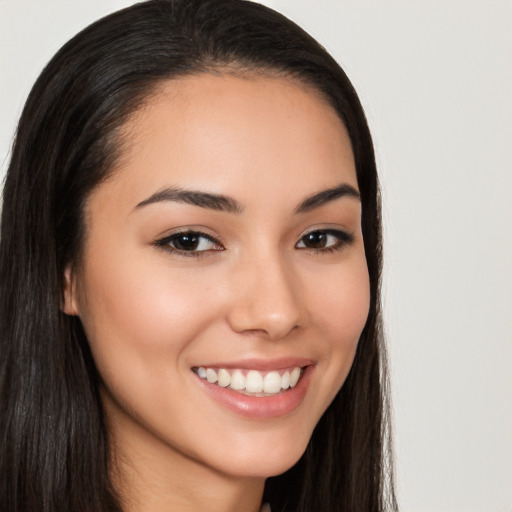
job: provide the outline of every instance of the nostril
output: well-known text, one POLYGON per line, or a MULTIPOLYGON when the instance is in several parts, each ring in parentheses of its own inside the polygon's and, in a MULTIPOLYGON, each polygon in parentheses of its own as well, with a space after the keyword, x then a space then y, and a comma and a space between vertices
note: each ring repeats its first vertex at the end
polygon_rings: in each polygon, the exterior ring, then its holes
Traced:
POLYGON ((289 275, 287 269, 277 254, 272 255, 268 252, 249 262, 245 262, 243 276, 239 273, 233 279, 233 292, 228 317, 231 328, 237 332, 252 336, 259 336, 274 340, 282 339, 301 326, 304 322, 305 314, 301 295, 296 291, 297 282, 289 275))

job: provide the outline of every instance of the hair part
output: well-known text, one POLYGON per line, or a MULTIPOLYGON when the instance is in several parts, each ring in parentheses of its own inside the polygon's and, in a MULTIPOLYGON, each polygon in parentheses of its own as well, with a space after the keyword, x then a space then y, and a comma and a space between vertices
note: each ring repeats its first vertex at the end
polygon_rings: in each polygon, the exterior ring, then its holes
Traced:
POLYGON ((151 98, 163 81, 205 73, 242 75, 275 74, 293 79, 319 93, 336 111, 346 127, 352 144, 363 208, 362 229, 370 278, 371 300, 369 316, 359 342, 355 360, 345 384, 319 422, 303 457, 285 474, 267 479, 265 498, 278 511, 303 512, 314 510, 358 512, 397 510, 393 491, 387 372, 380 309, 381 242, 379 189, 371 137, 359 99, 342 69, 315 40, 287 18, 263 6, 242 0, 148 0, 103 18, 79 33, 54 56, 34 85, 21 116, 5 184, 0 247, 0 454, 0 509, 12 512, 121 512, 122 508, 111 480, 108 434, 98 389, 99 378, 79 319, 62 313, 65 269, 79 267, 85 234, 84 210, 89 193, 111 175, 129 137, 122 136, 127 120, 151 98))

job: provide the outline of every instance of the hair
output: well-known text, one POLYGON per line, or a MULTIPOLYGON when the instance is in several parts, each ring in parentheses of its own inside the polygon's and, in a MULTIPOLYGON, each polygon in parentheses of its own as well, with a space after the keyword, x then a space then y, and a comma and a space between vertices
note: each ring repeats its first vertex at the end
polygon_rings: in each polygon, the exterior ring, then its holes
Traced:
POLYGON ((269 73, 295 80, 319 93, 335 110, 347 128, 353 150, 362 204, 362 228, 371 288, 370 309, 352 367, 344 385, 319 422, 300 461, 285 474, 267 479, 264 497, 279 512, 339 511, 358 512, 397 510, 393 487, 387 371, 380 308, 381 245, 380 200, 373 145, 363 110, 353 86, 339 65, 315 40, 290 20, 266 7, 243 0, 146 0, 99 20, 70 40, 47 65, 31 90, 19 123, 5 184, 1 232, 0 261, 0 510, 7 512, 120 512, 122 508, 109 473, 109 439, 98 389, 99 378, 79 319, 62 313, 65 268, 79 263, 84 241, 84 206, 90 192, 107 178, 122 150, 121 127, 166 80, 205 73, 269 73))

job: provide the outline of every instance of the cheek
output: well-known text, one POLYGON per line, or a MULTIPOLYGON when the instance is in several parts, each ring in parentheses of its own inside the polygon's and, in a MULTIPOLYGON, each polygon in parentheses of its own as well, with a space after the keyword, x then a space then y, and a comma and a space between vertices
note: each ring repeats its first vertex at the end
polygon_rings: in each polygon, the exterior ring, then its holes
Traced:
POLYGON ((166 363, 169 372, 169 360, 175 368, 180 353, 194 337, 213 321, 216 314, 215 306, 216 302, 212 293, 205 293, 205 284, 199 273, 181 269, 172 272, 165 264, 146 264, 143 258, 135 262, 112 258, 111 261, 117 261, 116 265, 109 265, 105 262, 95 265, 93 260, 85 274, 87 278, 83 285, 84 292, 80 307, 80 316, 96 362, 101 373, 113 373, 124 366, 135 372, 149 367, 156 371, 166 363))
POLYGON ((354 258, 350 265, 341 266, 329 279, 325 279, 325 285, 315 294, 315 324, 319 330, 318 338, 319 352, 321 354, 322 382, 327 400, 322 404, 323 410, 327 407, 342 386, 351 368, 355 355, 359 339, 367 320, 370 303, 370 291, 368 271, 365 258, 354 258))
POLYGON ((324 279, 324 285, 320 287, 314 295, 316 317, 318 326, 325 330, 325 339, 329 340, 333 347, 356 344, 367 320, 370 303, 370 289, 368 272, 365 258, 354 258, 350 265, 342 266, 330 275, 324 279))

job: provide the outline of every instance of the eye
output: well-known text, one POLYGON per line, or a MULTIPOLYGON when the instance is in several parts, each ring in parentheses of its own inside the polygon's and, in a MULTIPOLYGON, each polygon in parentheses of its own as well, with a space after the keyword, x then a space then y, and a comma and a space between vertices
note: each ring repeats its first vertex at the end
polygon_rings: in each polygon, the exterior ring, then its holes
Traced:
POLYGON ((327 230, 315 230, 308 233, 303 236, 296 245, 295 247, 299 249, 306 249, 318 251, 329 251, 338 250, 347 245, 353 242, 353 236, 345 231, 329 229, 327 230))
POLYGON ((208 235, 204 233, 193 231, 183 231, 168 236, 156 242, 155 245, 160 248, 173 252, 186 253, 191 256, 208 251, 219 251, 224 249, 220 243, 208 235))

